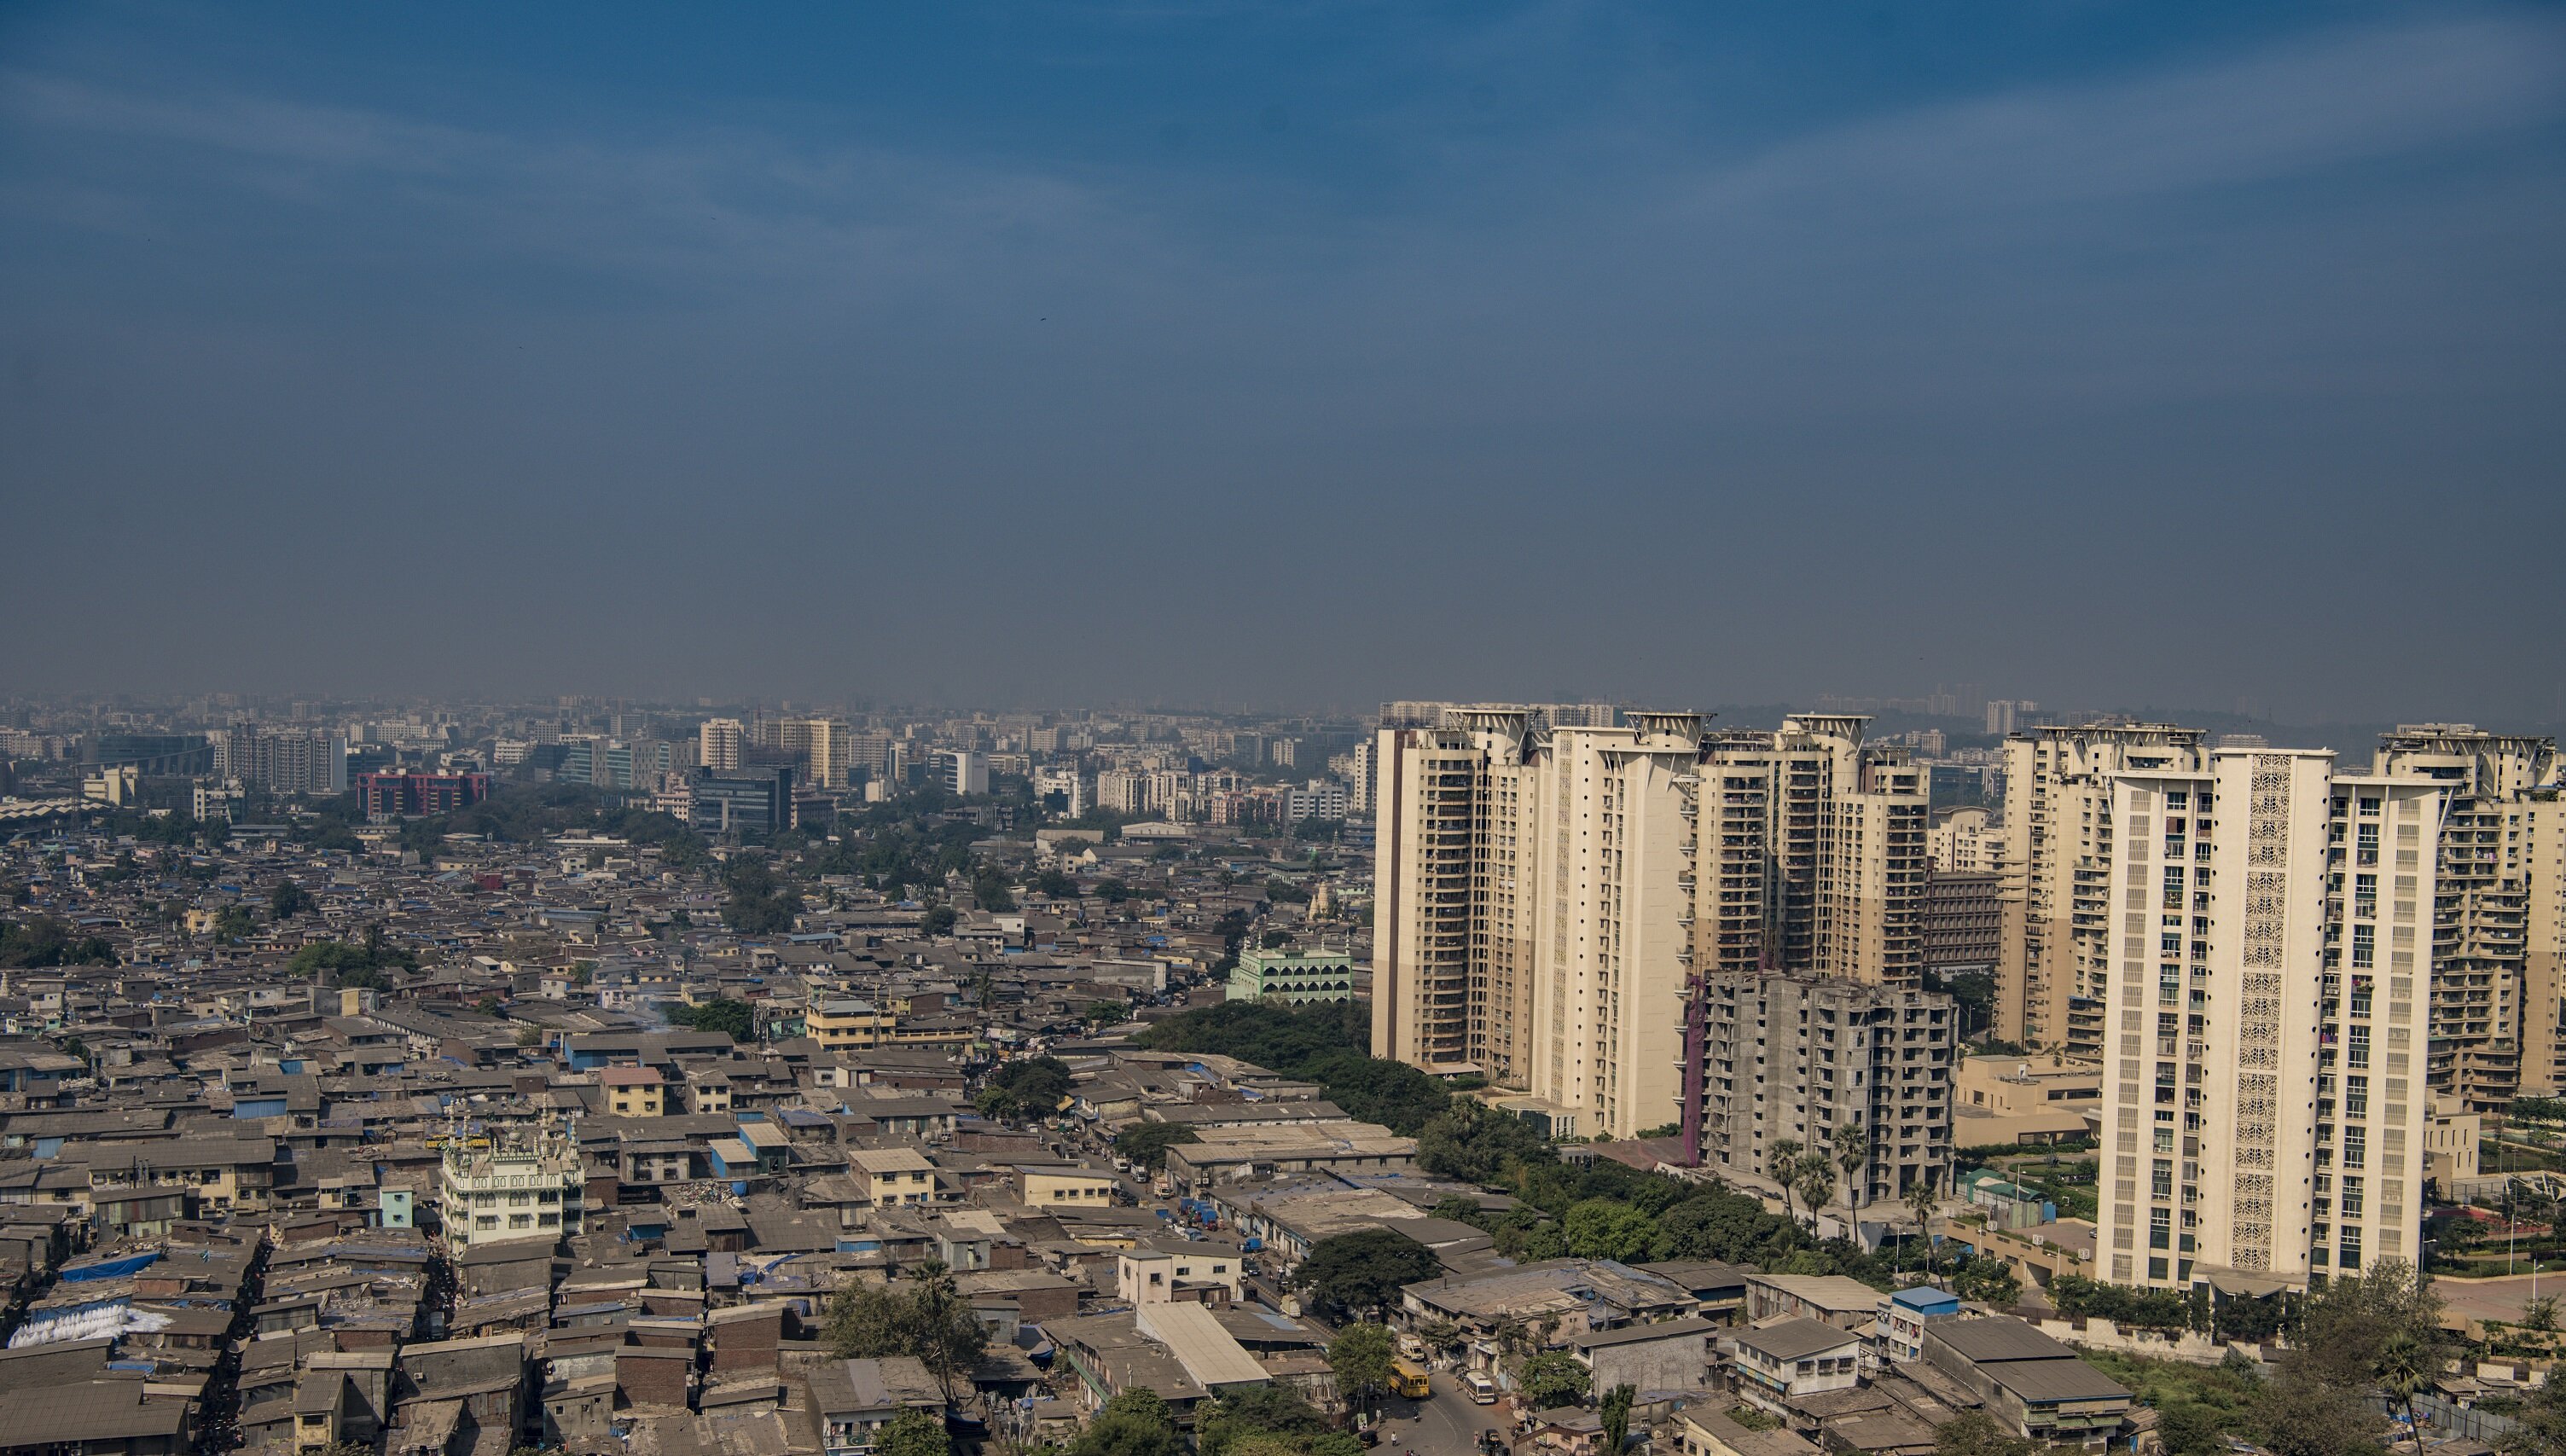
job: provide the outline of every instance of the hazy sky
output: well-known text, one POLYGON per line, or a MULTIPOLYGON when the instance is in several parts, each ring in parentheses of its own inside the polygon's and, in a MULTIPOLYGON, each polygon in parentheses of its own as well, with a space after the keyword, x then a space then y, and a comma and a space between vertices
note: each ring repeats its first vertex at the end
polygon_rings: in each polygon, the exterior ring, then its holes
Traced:
POLYGON ((1218 4, 859 6, 16 4, 0 23, 0 692, 105 687, 1354 704, 1391 696, 1612 694, 1675 704, 1913 692, 1960 680, 2057 703, 2252 705, 2291 716, 2559 717, 2566 433, 2566 12, 2458 5, 1218 4))

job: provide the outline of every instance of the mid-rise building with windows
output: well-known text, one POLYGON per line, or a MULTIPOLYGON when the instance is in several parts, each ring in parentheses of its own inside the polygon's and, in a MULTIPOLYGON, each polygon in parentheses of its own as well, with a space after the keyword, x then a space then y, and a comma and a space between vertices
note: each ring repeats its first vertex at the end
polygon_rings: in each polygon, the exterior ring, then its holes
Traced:
POLYGON ((1241 950, 1227 984, 1226 998, 1235 1001, 1253 1001, 1274 998, 1293 1005, 1323 1002, 1345 1002, 1355 1000, 1356 972, 1350 953, 1342 950, 1246 947, 1241 950))
POLYGON ((539 1130, 501 1129, 488 1146, 474 1147, 461 1137, 450 1138, 443 1152, 439 1175, 439 1212, 449 1250, 456 1254, 481 1244, 524 1239, 555 1240, 580 1233, 586 1181, 575 1143, 562 1131, 548 1128, 539 1130))
POLYGON ((713 835, 730 832, 769 834, 793 827, 794 774, 788 766, 770 770, 723 774, 700 768, 686 782, 690 827, 713 835))
POLYGON ((2182 1289, 2221 1269, 2304 1282, 2419 1254, 2425 1122, 2431 1098, 2427 1055, 2442 787, 2416 777, 2339 773, 2331 752, 2216 749, 2194 766, 2123 770, 2109 785, 2111 864, 2096 945, 2109 978, 2095 982, 2107 1021, 2098 1244, 2103 1276, 2119 1284, 2182 1289))
POLYGON ((953 796, 985 796, 989 791, 989 756, 976 750, 937 750, 934 760, 938 786, 953 796))
POLYGON ((1762 1178, 1772 1176, 1774 1149, 1783 1142, 1833 1157, 1841 1136, 1868 1153, 1860 1168, 1840 1183, 1837 1196, 1851 1207, 1896 1200, 1917 1185, 1949 1188, 1957 1008, 1948 996, 1905 987, 1867 984, 1842 978, 1762 972, 1717 972, 1702 979, 1703 1067, 1701 1165, 1762 1178))

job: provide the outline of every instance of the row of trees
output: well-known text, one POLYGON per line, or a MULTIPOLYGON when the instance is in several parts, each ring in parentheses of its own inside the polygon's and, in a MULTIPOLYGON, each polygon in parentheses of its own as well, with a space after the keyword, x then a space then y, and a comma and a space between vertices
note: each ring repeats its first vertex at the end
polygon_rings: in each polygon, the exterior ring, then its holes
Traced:
POLYGON ((113 965, 118 962, 112 943, 99 936, 79 934, 72 924, 52 915, 34 915, 15 921, 0 921, 0 968, 45 968, 84 965, 113 965))
POLYGON ((1055 1111, 1074 1084, 1070 1068, 1057 1058, 1047 1056, 1002 1064, 990 1074, 974 1101, 975 1110, 986 1116, 1020 1119, 1048 1116, 1055 1111))
POLYGON ((334 986, 385 989, 392 984, 390 972, 417 970, 419 959, 409 947, 387 940, 379 923, 368 924, 360 942, 318 941, 302 946, 288 962, 289 974, 324 979, 334 986))
POLYGON ((2045 1291, 2053 1304, 2064 1316, 2107 1319, 2124 1328, 2214 1334, 2223 1338, 2259 1341, 2273 1337, 2295 1319, 2290 1299, 2280 1295, 2264 1298, 2235 1297, 2213 1303, 2206 1288, 2196 1287, 2187 1292, 2131 1289, 2068 1274, 2053 1281, 2045 1291))
POLYGON ((1793 1219, 1766 1212, 1759 1199, 1715 1183, 1697 1183, 1634 1169, 1605 1158, 1584 1165, 1566 1164, 1533 1125, 1471 1099, 1457 1099, 1419 1132, 1419 1165, 1430 1172, 1512 1192, 1515 1206, 1502 1213, 1486 1213, 1470 1198, 1447 1199, 1436 1214, 1487 1230, 1502 1253, 1524 1260, 1574 1256, 1630 1261, 1701 1257, 1776 1272, 1846 1274, 1884 1288, 1895 1287, 1896 1267, 1844 1240, 1820 1241, 1793 1219))
POLYGON ((658 1009, 671 1024, 702 1032, 718 1032, 729 1036, 734 1043, 749 1043, 755 1039, 754 1009, 749 1003, 731 998, 718 998, 698 1004, 658 1003, 658 1009))
POLYGON ((1401 1135, 1418 1135, 1429 1121, 1454 1105, 1451 1093, 1419 1069, 1371 1057, 1369 1011, 1351 1002, 1291 1007, 1255 1002, 1226 1002, 1192 1009, 1157 1024, 1136 1041, 1154 1050, 1233 1056, 1283 1074, 1320 1083, 1330 1098, 1356 1117, 1383 1124, 1401 1135))

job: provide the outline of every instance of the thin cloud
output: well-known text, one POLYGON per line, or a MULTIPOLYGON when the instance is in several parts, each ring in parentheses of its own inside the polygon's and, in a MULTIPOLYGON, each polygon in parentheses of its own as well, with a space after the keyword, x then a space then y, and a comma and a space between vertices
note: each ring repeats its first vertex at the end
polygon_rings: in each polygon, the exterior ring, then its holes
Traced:
POLYGON ((2202 188, 2265 182, 2360 161, 2411 154, 2554 121, 2566 109, 2566 24, 2522 18, 2490 19, 2340 34, 2244 59, 2084 86, 2037 88, 1886 118, 1789 142, 1701 180, 1694 204, 1709 211, 1819 199, 1908 214, 2139 200, 2202 188))

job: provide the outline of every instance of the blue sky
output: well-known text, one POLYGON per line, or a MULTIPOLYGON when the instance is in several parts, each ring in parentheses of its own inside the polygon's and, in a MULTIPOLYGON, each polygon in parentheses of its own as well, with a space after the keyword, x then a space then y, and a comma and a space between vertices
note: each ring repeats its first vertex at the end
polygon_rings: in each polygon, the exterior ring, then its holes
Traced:
POLYGON ((1958 680, 2054 702, 2235 706, 2291 717, 2557 718, 2566 21, 2553 7, 2177 6, 2088 2, 2010 5, 325 6, 16 5, 0 11, 0 486, 13 527, 0 680, 30 688, 157 686, 1308 704, 1579 691, 1690 704, 1916 691, 1958 680))

